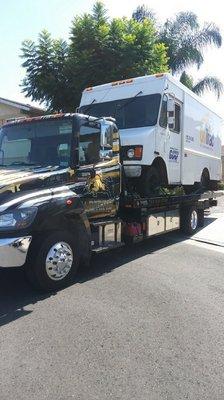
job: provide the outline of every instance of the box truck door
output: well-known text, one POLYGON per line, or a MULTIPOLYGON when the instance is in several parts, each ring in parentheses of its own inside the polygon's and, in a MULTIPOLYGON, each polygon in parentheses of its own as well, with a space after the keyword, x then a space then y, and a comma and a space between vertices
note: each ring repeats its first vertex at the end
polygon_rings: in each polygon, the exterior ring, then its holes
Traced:
POLYGON ((180 168, 181 158, 181 148, 182 120, 182 103, 175 101, 175 117, 174 126, 171 130, 168 126, 168 130, 167 151, 167 162, 169 173, 171 183, 180 183, 180 172, 181 166, 180 168))
POLYGON ((172 129, 168 126, 167 111, 167 97, 165 94, 162 101, 159 123, 159 128, 156 137, 156 148, 159 153, 166 163, 169 181, 169 183, 173 184, 180 183, 180 173, 181 151, 181 145, 182 123, 182 103, 175 100, 175 116, 174 125, 172 129))

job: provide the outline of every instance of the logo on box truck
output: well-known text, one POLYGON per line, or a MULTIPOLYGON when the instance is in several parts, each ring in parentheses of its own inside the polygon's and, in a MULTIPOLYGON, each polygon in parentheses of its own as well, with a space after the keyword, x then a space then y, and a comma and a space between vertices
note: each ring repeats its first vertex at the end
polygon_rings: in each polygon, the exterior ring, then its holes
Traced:
POLYGON ((177 162, 178 160, 179 152, 178 150, 174 148, 170 148, 169 155, 169 161, 177 162))
POLYGON ((215 138, 213 133, 212 132, 212 128, 211 124, 207 121, 208 122, 204 122, 200 131, 200 141, 201 145, 210 146, 208 147, 213 148, 214 146, 214 142, 215 138))

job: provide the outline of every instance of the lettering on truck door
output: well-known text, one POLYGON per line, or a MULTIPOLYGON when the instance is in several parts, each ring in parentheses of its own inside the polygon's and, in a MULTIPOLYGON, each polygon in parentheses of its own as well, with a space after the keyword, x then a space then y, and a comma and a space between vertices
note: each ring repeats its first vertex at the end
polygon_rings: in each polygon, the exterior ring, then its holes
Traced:
POLYGON ((172 183, 180 183, 181 177, 180 178, 181 162, 181 146, 182 124, 182 109, 183 111, 182 103, 176 100, 175 101, 175 118, 174 127, 173 129, 169 129, 169 137, 167 149, 168 151, 167 155, 168 159, 167 158, 167 163, 170 173, 170 179, 172 183))

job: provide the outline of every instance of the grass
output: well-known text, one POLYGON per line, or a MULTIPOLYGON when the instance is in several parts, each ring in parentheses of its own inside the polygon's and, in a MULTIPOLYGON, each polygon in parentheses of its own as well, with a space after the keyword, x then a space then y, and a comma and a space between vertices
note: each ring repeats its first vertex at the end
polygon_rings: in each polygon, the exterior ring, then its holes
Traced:
POLYGON ((218 189, 220 190, 224 190, 224 182, 219 182, 218 185, 218 189))

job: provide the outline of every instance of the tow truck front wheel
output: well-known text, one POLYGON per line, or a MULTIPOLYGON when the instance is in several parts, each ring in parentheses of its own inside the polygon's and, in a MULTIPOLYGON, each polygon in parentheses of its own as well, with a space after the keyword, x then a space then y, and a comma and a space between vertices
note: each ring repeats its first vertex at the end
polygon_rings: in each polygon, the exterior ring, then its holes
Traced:
POLYGON ((26 274, 30 282, 38 289, 46 291, 58 290, 72 283, 79 264, 77 244, 71 234, 65 231, 54 233, 46 236, 44 240, 39 240, 34 243, 32 249, 26 268, 26 274))

